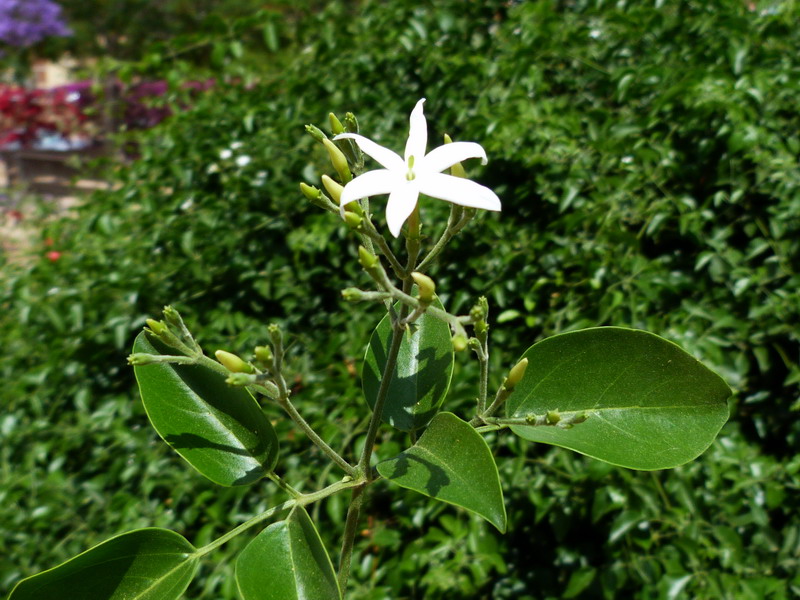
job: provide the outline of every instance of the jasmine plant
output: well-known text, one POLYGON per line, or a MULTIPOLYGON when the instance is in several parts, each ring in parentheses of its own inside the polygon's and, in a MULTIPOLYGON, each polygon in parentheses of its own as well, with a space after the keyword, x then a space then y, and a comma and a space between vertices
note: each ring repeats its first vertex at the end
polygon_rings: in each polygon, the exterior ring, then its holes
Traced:
POLYGON ((490 395, 490 308, 486 297, 477 298, 468 314, 453 314, 441 303, 431 271, 446 244, 475 218, 478 209, 500 211, 501 201, 493 191, 466 178, 462 160, 488 157, 479 143, 450 141, 426 154, 427 128, 421 99, 411 113, 409 135, 403 157, 359 134, 357 119, 348 112, 343 123, 331 114, 332 139, 313 125, 306 130, 328 150, 336 177, 322 176, 322 188, 301 184, 301 193, 312 203, 345 222, 358 246, 357 254, 368 285, 342 290, 349 303, 378 303, 386 311, 366 343, 361 374, 367 429, 362 448, 335 448, 302 417, 302 394, 294 396, 287 378, 285 335, 277 325, 269 326, 267 339, 245 358, 221 348, 208 357, 174 307, 165 307, 162 320, 151 319, 136 339, 129 361, 134 367, 147 417, 163 440, 203 476, 222 486, 250 485, 267 477, 285 493, 286 499, 199 548, 177 532, 149 527, 118 535, 52 569, 19 582, 8 600, 47 600, 67 597, 80 600, 177 599, 185 592, 201 559, 240 534, 252 538, 236 560, 236 585, 243 600, 340 600, 346 596, 356 534, 363 518, 364 502, 373 485, 404 488, 475 514, 503 533, 508 526, 501 482, 493 453, 483 436, 490 431, 559 446, 624 468, 646 470, 671 468, 697 458, 711 443, 728 417, 726 382, 673 343, 645 331, 606 326, 574 331, 539 340, 508 368, 502 384, 490 395), (341 479, 316 491, 302 491, 305 482, 285 481, 276 471, 281 454, 273 420, 287 418, 339 471, 341 479), (349 496, 344 532, 334 562, 306 508, 340 492, 349 496), (459 352, 474 353, 480 374, 473 407, 467 414, 455 414, 445 405, 459 352), (434 241, 424 235, 420 195, 443 199, 452 205, 446 224, 424 224, 437 232, 434 241), (408 447, 394 456, 375 456, 378 431, 387 428, 408 447), (404 236, 403 248, 382 232, 382 219, 373 220, 371 197, 388 194, 385 222, 392 237, 404 236), (365 154, 385 168, 365 170, 365 154))

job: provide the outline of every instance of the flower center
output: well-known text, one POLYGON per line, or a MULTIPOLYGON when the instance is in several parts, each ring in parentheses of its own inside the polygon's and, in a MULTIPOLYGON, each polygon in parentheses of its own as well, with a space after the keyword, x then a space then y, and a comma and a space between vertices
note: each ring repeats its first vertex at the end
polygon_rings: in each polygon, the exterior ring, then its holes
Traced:
POLYGON ((407 170, 406 178, 409 182, 415 179, 415 174, 413 170, 414 162, 414 155, 409 156, 407 163, 408 167, 408 172, 407 170))

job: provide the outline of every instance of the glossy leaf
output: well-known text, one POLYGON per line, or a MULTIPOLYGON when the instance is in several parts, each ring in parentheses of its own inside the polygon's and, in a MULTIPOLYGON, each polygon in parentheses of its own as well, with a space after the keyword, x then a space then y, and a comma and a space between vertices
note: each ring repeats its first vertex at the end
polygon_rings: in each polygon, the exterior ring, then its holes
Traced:
POLYGON ((122 534, 100 544, 56 567, 19 582, 10 595, 9 600, 174 600, 181 597, 194 575, 198 562, 194 547, 179 534, 165 529, 145 528, 122 534))
POLYGON ((399 486, 417 491, 425 495, 469 510, 481 516, 503 533, 506 528, 506 515, 497 467, 492 454, 482 436, 470 425, 449 412, 442 412, 435 416, 426 430, 414 446, 394 457, 379 463, 376 468, 381 475, 399 486))
POLYGON ((295 506, 285 520, 270 525, 257 536, 241 553, 236 564, 236 579, 240 594, 244 600, 340 600, 342 596, 332 564, 313 523, 305 510, 300 506, 295 506))
MULTIPOLYGON (((403 431, 411 431, 425 426, 437 412, 448 391, 453 371, 454 356, 449 325, 425 313, 405 333, 400 349, 396 368, 391 380, 382 420, 403 431)), ((362 384, 365 397, 371 408, 375 405, 392 336, 392 330, 389 315, 385 315, 374 331, 367 348, 362 373, 362 384)), ((433 304, 441 309, 441 303, 436 299, 433 304)), ((399 304, 394 308, 399 311, 399 304)))
POLYGON ((540 341, 524 352, 529 362, 525 375, 507 400, 507 412, 510 417, 539 415, 558 410, 562 416, 585 411, 589 419, 569 429, 552 426, 511 426, 513 432, 528 440, 558 445, 616 465, 643 470, 671 468, 690 461, 707 449, 728 417, 727 399, 731 390, 722 379, 676 345, 648 332, 614 327, 602 327, 566 333, 540 341))
MULTIPOLYGON (((258 480, 274 468, 278 455, 278 440, 273 428, 255 399, 245 389, 228 386, 221 375, 205 367, 193 365, 153 364, 134 368, 144 406, 150 420, 159 435, 177 452, 205 477, 221 485, 228 486, 248 484, 258 480)), ((137 353, 170 354, 170 349, 143 333, 136 338, 133 351, 137 353)))

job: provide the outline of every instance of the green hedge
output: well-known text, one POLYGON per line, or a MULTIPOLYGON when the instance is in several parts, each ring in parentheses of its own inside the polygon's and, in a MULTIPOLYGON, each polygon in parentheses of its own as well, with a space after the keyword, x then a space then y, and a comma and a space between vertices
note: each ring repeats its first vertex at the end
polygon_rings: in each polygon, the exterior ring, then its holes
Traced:
MULTIPOLYGON (((372 498, 353 576, 356 598, 787 598, 800 592, 798 575, 797 419, 800 234, 798 93, 797 10, 787 3, 750 11, 744 3, 716 1, 626 5, 603 2, 401 2, 333 3, 301 24, 276 73, 266 66, 256 80, 223 83, 189 109, 138 139, 140 158, 114 171, 118 189, 95 194, 74 219, 47 225, 63 259, 22 268, 4 264, 0 284, 1 405, 0 492, 0 594, 22 576, 44 569, 117 532, 149 524, 177 529, 200 544, 269 505, 275 493, 268 483, 248 491, 213 488, 171 455, 146 423, 125 358, 135 332, 166 303, 176 303, 209 351, 220 347, 245 354, 266 337, 266 323, 281 322, 290 332, 299 406, 335 443, 359 444, 363 408, 356 371, 372 322, 338 300, 341 287, 365 282, 344 227, 305 203, 296 186, 329 171, 324 153, 302 132, 304 122, 324 122, 328 111, 356 111, 365 133, 392 147, 403 145, 410 108, 424 95, 432 142, 443 133, 483 144, 491 158, 488 167, 466 166, 503 198, 503 213, 478 218, 442 258, 434 276, 449 308, 466 310, 480 293, 490 296, 496 376, 540 336, 596 324, 647 328, 682 345, 721 373, 736 390, 731 422, 709 452, 691 465, 653 475, 617 469, 559 450, 504 439, 496 443, 513 533, 501 537, 461 512, 388 489, 372 498), (252 160, 242 168, 233 161, 243 154, 252 160)), ((237 543, 207 564, 187 598, 234 598, 231 562, 237 543)), ((281 460, 289 480, 333 478, 313 451, 281 460)), ((317 508, 331 550, 342 524, 343 500, 336 496, 317 508)), ((471 402, 475 371, 464 357, 451 402, 471 402)), ((423 202, 424 223, 436 223, 444 208, 423 202)), ((389 455, 399 442, 385 438, 378 453, 389 455)), ((288 426, 274 413, 279 433, 288 436, 288 426)), ((306 448, 297 438, 284 450, 306 448)))

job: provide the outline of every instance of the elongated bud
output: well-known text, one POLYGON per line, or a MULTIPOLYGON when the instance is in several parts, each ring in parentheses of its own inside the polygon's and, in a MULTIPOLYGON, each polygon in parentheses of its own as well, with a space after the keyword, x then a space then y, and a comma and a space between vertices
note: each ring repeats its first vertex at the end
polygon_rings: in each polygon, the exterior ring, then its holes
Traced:
POLYGON ((159 355, 155 355, 144 353, 136 353, 128 356, 127 359, 128 364, 134 366, 140 366, 159 363, 162 362, 159 355))
POLYGON ((489 305, 488 300, 485 296, 481 296, 478 300, 478 305, 483 312, 484 318, 488 318, 489 312, 489 305))
POLYGON ((162 322, 151 319, 147 319, 146 323, 150 330, 157 336, 162 335, 167 329, 166 324, 162 322))
POLYGON ((331 211, 335 211, 337 207, 317 188, 301 182, 300 184, 300 189, 304 196, 314 205, 325 210, 331 211))
POLYGON ((358 133, 359 129, 357 120, 355 116, 352 112, 345 113, 344 126, 347 132, 352 133, 358 133))
POLYGON ((359 262, 365 270, 369 270, 373 268, 377 265, 379 261, 377 257, 369 252, 367 249, 362 246, 359 246, 359 262))
POLYGON ((455 335, 452 339, 453 348, 455 352, 460 352, 466 349, 468 344, 468 340, 465 336, 458 334, 460 335, 455 335))
POLYGON ((352 302, 360 302, 363 298, 363 291, 356 288, 347 288, 341 291, 342 296, 345 301, 352 302))
POLYGON ((275 348, 282 348, 283 340, 283 335, 279 325, 273 323, 267 326, 268 334, 272 343, 275 348))
POLYGON ((253 371, 253 367, 236 355, 223 350, 217 350, 215 353, 217 360, 230 371, 236 373, 250 373, 253 371))
POLYGON ((412 272, 411 276, 415 283, 417 284, 419 292, 419 300, 423 303, 428 304, 433 301, 435 293, 435 284, 431 278, 424 274, 417 272, 412 272))
POLYGON ((350 229, 356 230, 361 226, 363 219, 358 215, 353 212, 345 211, 344 216, 345 222, 350 229))
POLYGON ((322 142, 328 138, 325 135, 320 129, 313 125, 310 124, 305 126, 306 131, 318 142, 322 142))
POLYGON ((570 423, 574 425, 575 424, 579 424, 585 422, 590 416, 585 412, 581 413, 577 413, 570 418, 570 423))
MULTIPOLYGON (((457 177, 466 178, 466 173, 463 167, 459 161, 450 167, 450 174, 457 177)), ((452 143, 452 140, 448 134, 444 134, 444 143, 448 144, 452 143)))
POLYGON ((271 348, 267 346, 257 346, 254 350, 254 354, 257 360, 265 365, 271 365, 273 361, 274 357, 271 348))
POLYGON ((334 135, 337 135, 345 132, 344 126, 342 124, 333 112, 328 114, 331 130, 334 135))
POLYGON ((511 369, 504 384, 507 390, 513 390, 516 385, 521 381, 527 368, 528 362, 528 358, 523 358, 511 369))
POLYGON ((329 195, 335 204, 339 205, 341 200, 341 195, 344 188, 339 183, 335 181, 327 175, 322 175, 321 179, 324 186, 329 195))
POLYGON ((340 149, 331 141, 326 138, 321 141, 325 146, 329 154, 330 159, 333 166, 339 176, 344 183, 348 183, 353 178, 349 168, 346 157, 340 149))
POLYGON ((242 387, 246 386, 251 385, 257 382, 257 378, 256 375, 252 374, 234 372, 226 378, 225 382, 229 385, 238 387, 242 387))
POLYGON ((318 188, 306 184, 302 182, 298 185, 300 185, 300 189, 306 198, 313 202, 321 199, 322 193, 318 188))
POLYGON ((163 314, 167 322, 168 323, 176 327, 181 328, 185 327, 181 316, 177 310, 168 304, 163 310, 163 314))

